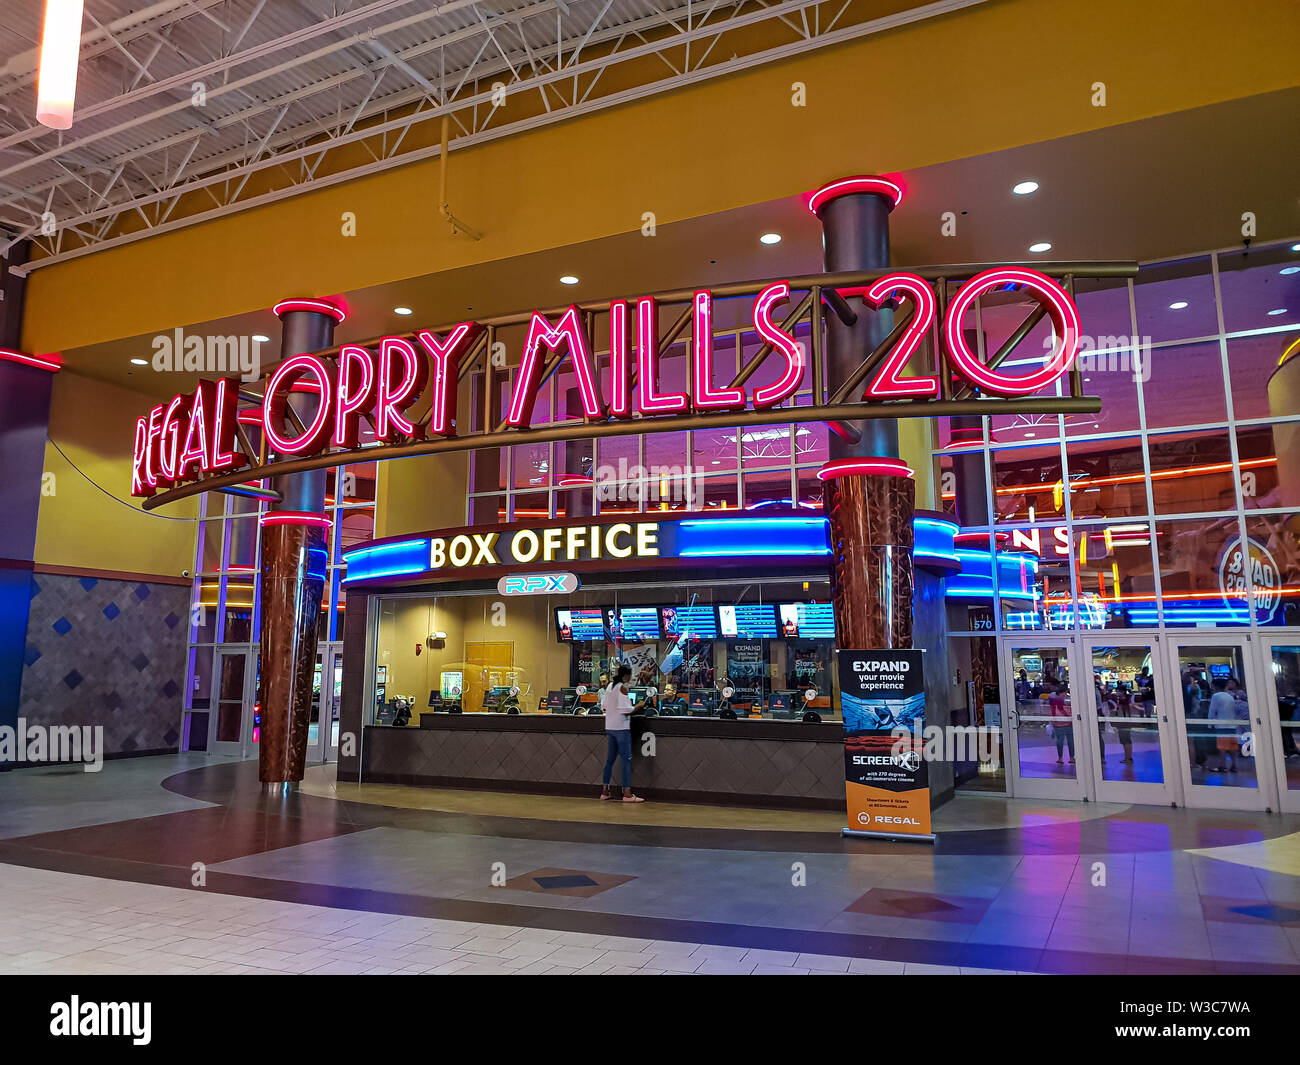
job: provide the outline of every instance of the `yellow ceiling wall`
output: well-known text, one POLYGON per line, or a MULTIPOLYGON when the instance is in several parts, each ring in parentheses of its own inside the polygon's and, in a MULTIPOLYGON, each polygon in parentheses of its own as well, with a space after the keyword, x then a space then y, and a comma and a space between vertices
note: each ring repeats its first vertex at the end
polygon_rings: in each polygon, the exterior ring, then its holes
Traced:
POLYGON ((255 310, 288 295, 324 295, 640 229, 646 210, 662 224, 795 194, 849 172, 903 170, 1300 85, 1294 54, 1297 18, 1294 0, 1240 0, 1228 10, 1214 0, 1185 0, 1177 6, 1116 0, 993 0, 977 7, 457 152, 450 159, 450 201, 455 214, 485 233, 480 242, 452 236, 437 213, 437 161, 419 163, 32 272, 28 289, 24 347, 33 351, 54 351, 255 310), (357 214, 357 236, 343 237, 340 218, 345 210, 357 214), (807 107, 791 107, 791 85, 806 85, 807 107), (1106 107, 1092 105, 1095 82, 1105 83, 1106 107), (753 165, 737 168, 736 155, 745 154, 753 165))

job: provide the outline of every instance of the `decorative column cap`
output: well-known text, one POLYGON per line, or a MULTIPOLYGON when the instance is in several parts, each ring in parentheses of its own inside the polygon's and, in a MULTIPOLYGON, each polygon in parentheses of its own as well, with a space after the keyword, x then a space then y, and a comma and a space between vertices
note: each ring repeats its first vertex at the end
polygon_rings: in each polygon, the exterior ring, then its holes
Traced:
POLYGON ((7 361, 29 366, 44 370, 50 373, 58 373, 62 366, 62 358, 57 354, 29 354, 6 349, 0 349, 0 361, 7 361))
POLYGON ((261 526, 280 525, 292 525, 311 526, 327 529, 332 525, 331 520, 326 515, 294 511, 268 511, 260 520, 261 526))
POLYGON ((272 309, 273 313, 282 319, 286 313, 299 312, 308 312, 324 314, 334 318, 336 322, 341 324, 346 319, 346 312, 342 306, 330 300, 314 298, 291 298, 280 301, 272 309))
POLYGON ((912 478, 915 472, 899 458, 862 456, 833 460, 826 463, 817 471, 817 477, 821 482, 846 476, 858 476, 879 475, 912 478))
POLYGON ((903 190, 897 182, 891 179, 874 175, 858 175, 839 179, 825 185, 813 192, 808 202, 808 208, 815 215, 819 215, 821 208, 833 200, 842 196, 858 194, 874 194, 887 198, 891 203, 891 210, 901 203, 903 196, 903 190))

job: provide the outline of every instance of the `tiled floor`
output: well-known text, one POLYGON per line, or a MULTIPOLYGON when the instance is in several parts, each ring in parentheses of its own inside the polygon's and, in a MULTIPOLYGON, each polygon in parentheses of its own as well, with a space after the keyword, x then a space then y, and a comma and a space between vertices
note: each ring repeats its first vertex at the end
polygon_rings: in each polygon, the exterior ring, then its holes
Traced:
POLYGON ((738 974, 809 975, 956 973, 971 971, 952 967, 669 941, 657 941, 569 931, 380 914, 246 898, 144 884, 115 882, 67 873, 0 865, 0 895, 7 901, 0 922, 0 974, 75 973, 100 974, 348 974, 637 975, 738 974))
POLYGON ((529 800, 524 814, 519 796, 391 789, 350 798, 314 771, 313 793, 269 800, 257 788, 255 764, 172 756, 107 764, 101 775, 42 769, 0 775, 0 966, 21 971, 449 971, 736 971, 928 971, 1300 973, 1300 818, 1247 813, 960 798, 936 811, 937 846, 842 839, 822 814, 771 817, 706 807, 668 807, 648 815, 575 799, 529 800))

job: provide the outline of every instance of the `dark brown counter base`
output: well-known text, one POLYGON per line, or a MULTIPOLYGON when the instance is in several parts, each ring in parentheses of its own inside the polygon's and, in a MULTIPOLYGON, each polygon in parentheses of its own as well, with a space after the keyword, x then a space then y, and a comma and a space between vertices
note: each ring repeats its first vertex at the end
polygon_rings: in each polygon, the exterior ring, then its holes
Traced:
MULTIPOLYGON (((844 807, 842 727, 791 722, 723 722, 659 718, 634 728, 633 787, 644 796, 660 800, 804 809, 835 809, 844 807), (643 756, 645 730, 654 733, 655 756, 643 756)), ((434 720, 420 728, 366 727, 362 752, 362 782, 421 786, 462 787, 546 794, 597 796, 606 752, 603 720, 545 716, 423 715, 434 720)))

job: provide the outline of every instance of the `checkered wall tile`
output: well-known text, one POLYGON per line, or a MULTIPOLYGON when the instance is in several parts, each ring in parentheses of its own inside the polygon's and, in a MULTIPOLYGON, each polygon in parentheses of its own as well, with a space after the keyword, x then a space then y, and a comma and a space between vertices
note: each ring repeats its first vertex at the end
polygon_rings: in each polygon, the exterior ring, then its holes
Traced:
POLYGON ((19 714, 32 724, 103 725, 105 754, 177 748, 186 668, 186 639, 190 589, 172 585, 37 573, 32 578, 32 597, 25 652, 19 714))

